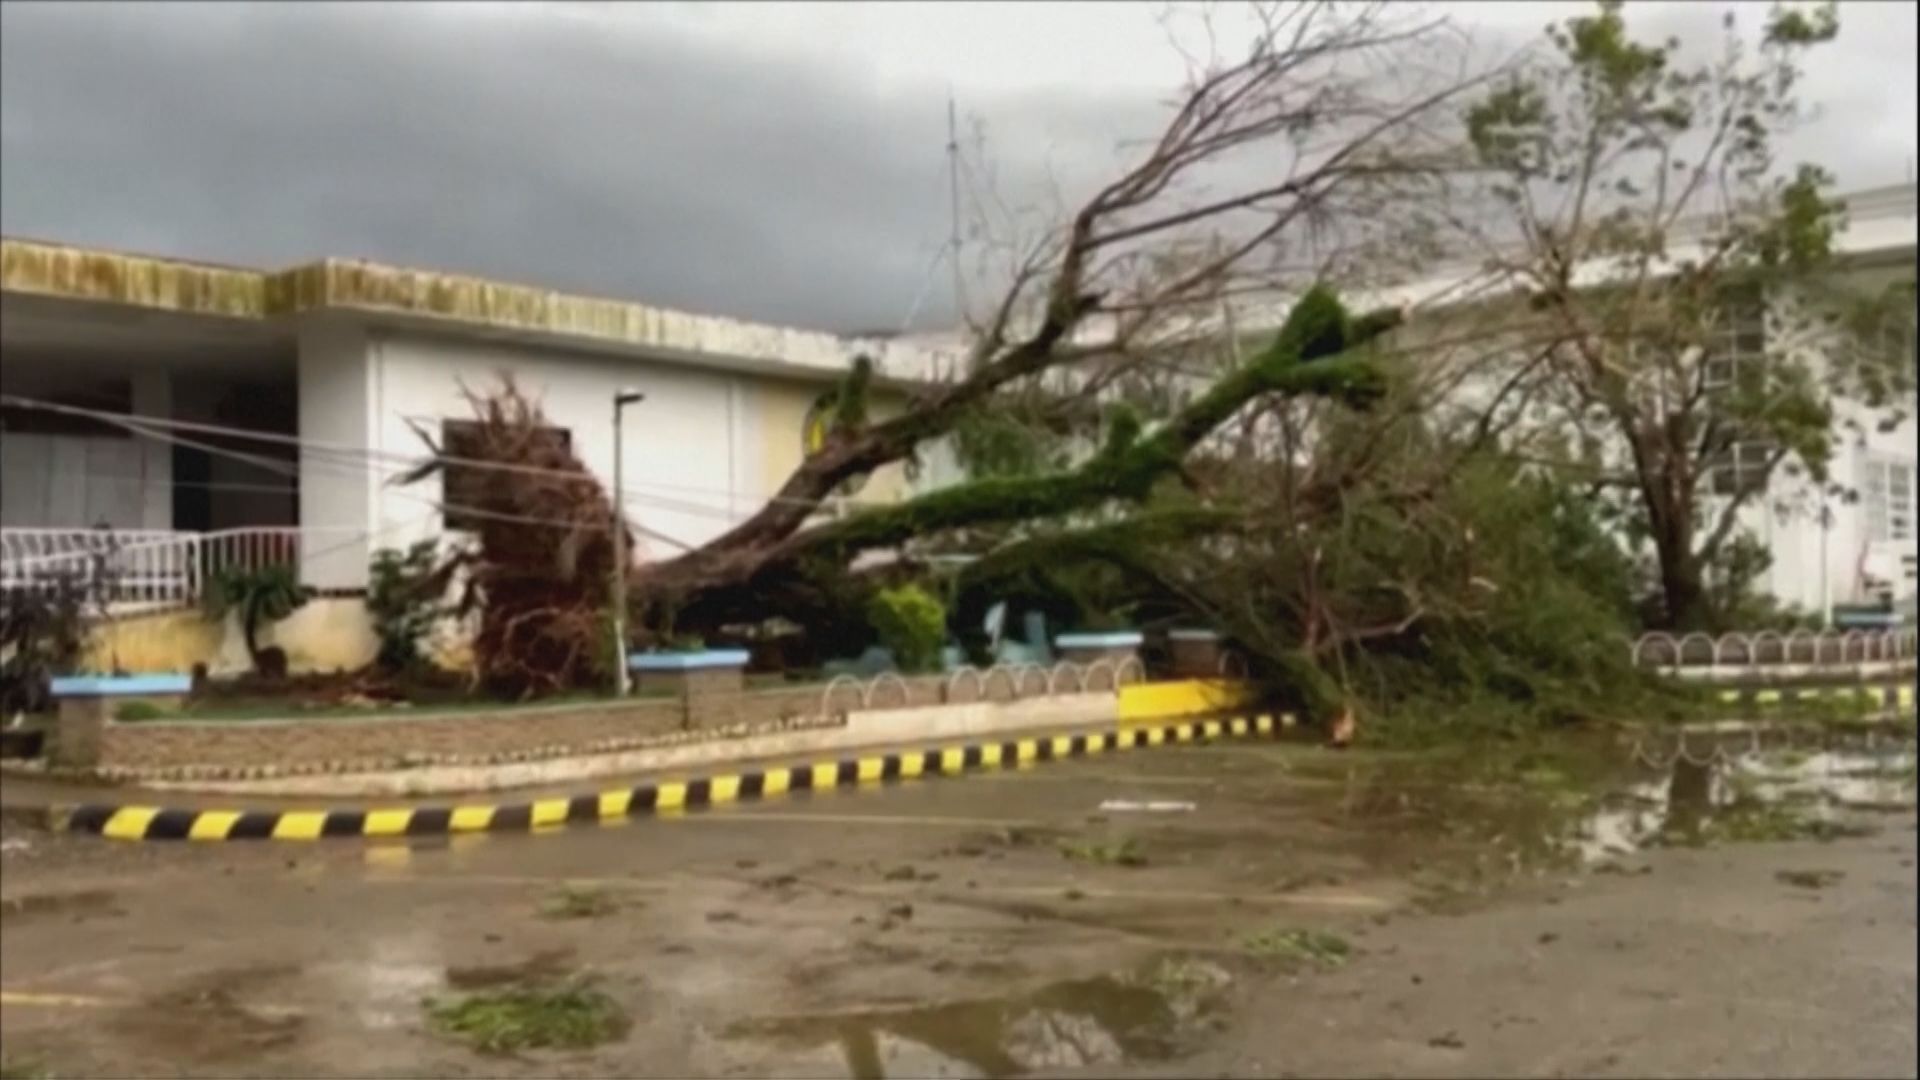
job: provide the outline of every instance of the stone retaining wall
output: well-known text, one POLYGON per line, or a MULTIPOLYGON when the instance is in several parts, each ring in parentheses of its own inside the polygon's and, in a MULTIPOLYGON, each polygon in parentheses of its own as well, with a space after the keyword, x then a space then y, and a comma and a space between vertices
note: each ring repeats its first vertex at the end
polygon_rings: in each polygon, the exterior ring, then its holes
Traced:
MULTIPOLYGON (((151 720, 104 723, 93 744, 91 762, 74 762, 84 773, 121 780, 185 773, 204 776, 291 775, 371 771, 426 765, 489 765, 613 751, 721 735, 834 724, 872 699, 872 705, 920 706, 944 702, 948 680, 930 677, 882 680, 874 692, 862 695, 864 687, 813 685, 735 693, 411 715, 391 712, 369 717, 297 718, 244 721, 151 720)), ((955 695, 971 700, 971 688, 962 685, 955 695)))

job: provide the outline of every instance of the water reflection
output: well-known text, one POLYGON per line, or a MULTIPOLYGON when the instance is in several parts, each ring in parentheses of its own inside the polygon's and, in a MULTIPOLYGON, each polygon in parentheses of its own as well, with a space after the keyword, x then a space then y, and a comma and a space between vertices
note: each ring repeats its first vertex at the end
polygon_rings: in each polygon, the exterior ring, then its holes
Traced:
POLYGON ((1628 853, 1653 844, 1708 842, 1715 839, 1781 840, 1829 837, 1856 829, 1858 820, 1867 813, 1913 809, 1915 749, 1912 739, 1839 742, 1812 747, 1786 742, 1767 747, 1753 737, 1737 736, 1715 741, 1640 748, 1635 775, 1621 787, 1602 795, 1597 809, 1580 820, 1568 839, 1587 861, 1628 853))
POLYGON ((747 1021, 728 1028, 727 1036, 765 1042, 776 1048, 789 1075, 811 1066, 862 1080, 892 1077, 962 1077, 1013 1076, 1036 1070, 1166 1060, 1180 1052, 1188 1037, 1217 1016, 1226 974, 1211 967, 1189 963, 1162 966, 1147 976, 1105 976, 1052 983, 1032 992, 1007 997, 968 1000, 917 1007, 747 1021))

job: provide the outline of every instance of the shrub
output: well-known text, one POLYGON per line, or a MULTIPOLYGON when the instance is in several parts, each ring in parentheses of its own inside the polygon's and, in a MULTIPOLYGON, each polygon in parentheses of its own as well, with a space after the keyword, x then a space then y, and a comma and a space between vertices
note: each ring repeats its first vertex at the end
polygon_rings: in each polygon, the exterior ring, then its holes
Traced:
POLYGON ((93 552, 86 568, 72 567, 49 574, 27 587, 16 586, 0 591, 0 707, 0 718, 9 718, 20 713, 42 711, 50 706, 49 690, 51 677, 75 672, 83 661, 91 617, 104 619, 119 576, 112 558, 115 547, 110 538, 93 552))
POLYGON ((901 670, 908 672, 924 672, 937 668, 946 635, 945 609, 937 599, 917 585, 906 584, 878 591, 869 603, 868 617, 882 645, 890 651, 901 670))
POLYGON ((376 663, 389 672, 400 672, 414 667, 423 659, 422 642, 447 612, 437 565, 438 555, 434 540, 422 540, 403 550, 383 549, 375 553, 371 563, 367 608, 380 644, 376 663))
POLYGON ((260 649, 257 636, 263 626, 286 618, 310 599, 313 591, 297 581, 292 566, 274 565, 254 569, 228 568, 217 574, 205 596, 205 609, 209 618, 222 619, 230 611, 238 611, 247 651, 256 671, 271 675, 284 675, 285 657, 279 649, 260 649))
POLYGON ((423 1003, 431 1029, 466 1042, 477 1051, 490 1054, 509 1054, 528 1048, 582 1049, 618 1038, 630 1027, 630 1019, 615 1001, 601 991, 579 983, 553 988, 519 987, 448 1001, 427 1000, 423 1003))

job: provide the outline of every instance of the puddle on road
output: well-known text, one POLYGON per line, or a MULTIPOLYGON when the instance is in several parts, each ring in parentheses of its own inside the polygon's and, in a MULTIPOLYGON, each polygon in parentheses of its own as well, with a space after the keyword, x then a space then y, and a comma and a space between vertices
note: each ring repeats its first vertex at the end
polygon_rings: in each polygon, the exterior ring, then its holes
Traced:
POLYGON ((298 968, 288 965, 258 965, 210 972, 143 1002, 139 1008, 131 1009, 119 1020, 119 1026, 146 1048, 158 1047, 166 1060, 206 1062, 232 1061, 251 1057, 288 1046, 300 1038, 307 1022, 301 1013, 266 1009, 250 1003, 262 988, 284 982, 298 973, 298 968))
POLYGON ((1757 738, 1739 735, 1682 746, 1644 747, 1633 780, 1601 797, 1599 807, 1582 820, 1570 838, 1585 861, 1594 861, 1659 845, 1690 845, 1727 841, 1826 839, 1874 831, 1871 815, 1912 811, 1915 806, 1915 743, 1881 738, 1796 744, 1789 740, 1765 747, 1757 738))
POLYGON ((776 1070, 837 1070, 854 1080, 914 1077, 970 1077, 1015 1076, 1043 1069, 1072 1068, 1170 1060, 1191 1047, 1197 1038, 1224 1020, 1224 988, 1232 981, 1224 970, 1209 964, 1170 959, 1139 972, 1049 983, 1039 989, 1002 997, 978 998, 900 1009, 883 1009, 744 1021, 727 1027, 724 1036, 759 1048, 776 1070))
MULTIPOLYGON (((1566 873, 1655 846, 1798 839, 1820 839, 1871 831, 1877 818, 1913 811, 1915 746, 1911 735, 1773 732, 1765 734, 1690 735, 1683 744, 1673 733, 1654 734, 1632 748, 1588 738, 1546 742, 1522 749, 1475 750, 1449 755, 1310 757, 1297 760, 1246 808, 1277 820, 1288 814, 1322 831, 1285 851, 1285 865, 1294 871, 1309 871, 1343 856, 1360 859, 1368 873, 1411 881, 1422 906, 1437 910, 1468 908, 1517 876, 1566 873)), ((1280 832, 1276 844, 1306 835, 1305 827, 1280 832)))

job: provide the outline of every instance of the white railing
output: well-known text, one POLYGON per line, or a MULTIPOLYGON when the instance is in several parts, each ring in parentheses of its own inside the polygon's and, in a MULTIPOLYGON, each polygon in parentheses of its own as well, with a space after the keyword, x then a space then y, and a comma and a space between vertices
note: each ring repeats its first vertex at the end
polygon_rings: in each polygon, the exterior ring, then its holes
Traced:
POLYGON ((199 605, 206 583, 229 569, 253 570, 275 565, 299 566, 304 541, 311 542, 313 531, 292 527, 251 527, 208 532, 0 529, 0 588, 48 588, 68 574, 90 589, 103 569, 112 582, 106 600, 114 610, 142 610, 199 605))
POLYGON ((1916 630, 1911 626, 1881 630, 1811 631, 1730 633, 1714 636, 1699 632, 1681 635, 1658 632, 1646 633, 1630 644, 1630 656, 1636 666, 1662 669, 1675 674, 1768 673, 1789 669, 1871 664, 1911 665, 1917 656, 1916 630))

